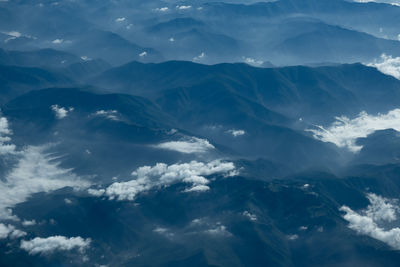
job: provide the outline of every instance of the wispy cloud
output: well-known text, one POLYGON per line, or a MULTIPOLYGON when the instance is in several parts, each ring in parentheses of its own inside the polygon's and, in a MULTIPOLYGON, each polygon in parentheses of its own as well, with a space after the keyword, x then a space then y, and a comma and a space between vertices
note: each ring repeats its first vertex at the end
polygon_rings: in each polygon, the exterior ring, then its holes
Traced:
POLYGON ((367 196, 371 204, 364 210, 357 212, 346 206, 343 206, 339 209, 345 213, 343 217, 350 223, 348 227, 360 234, 366 235, 386 243, 395 249, 400 250, 400 228, 396 227, 387 230, 377 224, 384 222, 391 222, 397 219, 396 213, 397 213, 399 207, 393 204, 394 200, 390 200, 373 194, 368 194, 367 196))
POLYGON ((207 55, 203 52, 197 56, 196 55, 193 59, 193 61, 199 61, 203 60, 206 56, 207 55))
POLYGON ((30 146, 21 152, 16 164, 6 176, 5 179, 0 181, 0 218, 5 219, 16 219, 11 214, 10 208, 14 207, 16 204, 24 202, 33 194, 41 192, 49 192, 66 187, 70 187, 78 189, 82 189, 88 187, 89 183, 81 179, 77 176, 69 169, 65 169, 60 166, 60 161, 53 155, 45 152, 49 148, 45 146, 40 147, 30 146))
POLYGON ((117 110, 99 110, 94 113, 95 116, 101 116, 111 120, 119 120, 118 118, 118 114, 119 114, 117 110))
POLYGON ((236 175, 237 173, 234 164, 230 162, 224 162, 220 160, 216 160, 208 163, 193 161, 186 163, 169 165, 162 163, 158 163, 153 166, 144 166, 139 168, 131 174, 135 179, 125 182, 116 182, 104 189, 89 189, 89 193, 95 196, 107 196, 110 200, 114 199, 121 200, 134 200, 139 193, 147 191, 157 187, 168 186, 175 183, 181 182, 190 184, 190 187, 185 191, 204 191, 210 189, 207 185, 210 181, 204 177, 206 176, 220 174, 228 176, 236 175))
POLYGON ((366 65, 371 66, 376 68, 380 71, 385 74, 390 75, 398 79, 400 79, 400 57, 393 57, 389 55, 382 54, 379 60, 375 60, 375 61, 366 65))
POLYGON ((176 9, 181 10, 187 10, 192 8, 192 6, 188 5, 178 5, 177 4, 176 9))
POLYGON ((316 129, 307 129, 306 131, 312 132, 314 137, 315 138, 324 142, 329 142, 333 143, 339 147, 345 147, 353 152, 357 152, 362 149, 362 146, 356 145, 356 139, 365 137, 378 130, 393 129, 400 132, 400 109, 394 109, 386 114, 370 115, 365 112, 361 112, 358 116, 353 119, 344 116, 340 117, 336 117, 336 121, 332 125, 327 128, 320 126, 316 126, 316 129))
POLYGON ((50 254, 57 251, 68 251, 76 249, 82 254, 90 245, 91 241, 90 239, 85 239, 81 237, 73 237, 69 238, 62 236, 50 236, 52 237, 43 238, 37 237, 29 241, 23 240, 21 242, 20 248, 26 251, 31 255, 40 254, 44 255, 45 254, 50 254))
POLYGON ((169 8, 167 7, 161 7, 159 8, 155 8, 154 11, 163 12, 165 12, 169 10, 169 8))
POLYGON ((354 0, 354 2, 365 3, 373 2, 380 3, 384 3, 393 5, 400 6, 400 0, 354 0))
POLYGON ((158 144, 154 146, 156 148, 169 150, 176 151, 182 153, 188 154, 199 153, 205 153, 211 150, 215 149, 215 148, 208 140, 195 137, 191 137, 186 139, 178 141, 171 141, 158 144))
POLYGON ((234 136, 235 137, 241 136, 245 134, 246 132, 244 130, 240 130, 233 129, 229 130, 226 132, 234 136))

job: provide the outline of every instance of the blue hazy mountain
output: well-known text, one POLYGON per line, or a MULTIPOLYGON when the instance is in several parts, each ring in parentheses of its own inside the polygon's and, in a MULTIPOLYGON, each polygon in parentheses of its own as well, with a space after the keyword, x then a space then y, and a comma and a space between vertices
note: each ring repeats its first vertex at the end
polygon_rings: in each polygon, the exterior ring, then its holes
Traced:
POLYGON ((336 0, 294 0, 258 1, 230 0, 216 2, 201 0, 122 0, 114 1, 92 0, 28 0, 0 1, 0 266, 200 266, 219 267, 234 266, 399 266, 400 252, 400 134, 400 44, 399 40, 400 8, 397 4, 336 0))

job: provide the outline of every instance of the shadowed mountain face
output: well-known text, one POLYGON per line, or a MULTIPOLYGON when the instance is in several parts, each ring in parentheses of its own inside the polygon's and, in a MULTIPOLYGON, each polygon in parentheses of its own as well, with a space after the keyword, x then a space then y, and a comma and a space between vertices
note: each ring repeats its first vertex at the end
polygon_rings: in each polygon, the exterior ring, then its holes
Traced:
POLYGON ((400 100, 400 54, 398 36, 400 9, 396 1, 385 3, 332 0, 225 1, 125 0, 112 1, 86 0, 0 1, 0 266, 211 266, 397 266, 400 259, 400 166, 399 162, 400 100))

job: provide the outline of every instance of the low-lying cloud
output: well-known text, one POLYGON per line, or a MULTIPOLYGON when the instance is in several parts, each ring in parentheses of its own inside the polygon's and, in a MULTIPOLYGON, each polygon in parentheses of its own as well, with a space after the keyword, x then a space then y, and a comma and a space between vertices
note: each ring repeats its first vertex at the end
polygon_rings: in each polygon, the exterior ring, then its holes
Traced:
POLYGON ((190 137, 185 140, 164 142, 154 146, 155 147, 161 149, 163 149, 175 151, 182 153, 188 154, 199 153, 205 153, 211 150, 215 149, 215 148, 208 140, 195 137, 190 137))
POLYGON ((69 169, 60 168, 60 163, 55 156, 45 151, 49 148, 45 146, 39 147, 31 146, 20 152, 18 162, 5 177, 5 179, 0 181, 0 218, 5 219, 17 219, 11 213, 10 209, 17 204, 25 202, 32 194, 43 192, 48 192, 67 187, 72 187, 76 189, 82 189, 88 187, 89 183, 81 179, 77 176, 69 169))
POLYGON ((22 237, 26 235, 26 232, 16 229, 14 226, 9 224, 7 225, 0 223, 0 239, 3 239, 8 238, 13 239, 22 237))
POLYGON ((389 55, 382 54, 379 60, 375 60, 375 61, 366 65, 377 68, 379 71, 385 74, 390 75, 398 79, 400 79, 400 57, 393 57, 389 55))
POLYGON ((316 126, 316 129, 307 129, 306 131, 312 132, 314 137, 315 138, 324 142, 329 142, 333 143, 339 147, 345 147, 354 152, 360 151, 363 147, 356 144, 356 139, 366 137, 370 134, 378 130, 393 129, 400 132, 400 109, 394 109, 386 114, 370 115, 365 112, 361 112, 354 120, 344 116, 340 117, 336 117, 336 121, 327 128, 320 126, 316 126))
POLYGON ((205 176, 220 174, 227 176, 232 176, 237 174, 235 166, 232 162, 226 162, 219 160, 215 160, 208 163, 193 161, 186 163, 169 165, 162 163, 158 163, 153 166, 144 166, 139 168, 131 174, 135 179, 125 182, 117 182, 112 184, 105 189, 89 189, 89 193, 95 196, 106 196, 111 200, 115 199, 120 201, 125 200, 133 201, 139 193, 147 191, 157 187, 168 186, 172 184, 181 182, 189 184, 191 186, 185 190, 188 192, 193 191, 204 191, 209 190, 208 184, 209 180, 205 176))
POLYGON ((62 236, 50 236, 52 237, 43 238, 37 237, 31 240, 27 241, 25 240, 21 241, 20 248, 26 251, 31 255, 42 254, 42 255, 46 254, 50 254, 54 252, 61 251, 68 251, 76 249, 82 254, 90 245, 91 241, 89 238, 85 239, 81 237, 73 237, 69 238, 62 236))
POLYGON ((66 117, 67 117, 68 113, 74 110, 71 106, 70 108, 61 107, 57 105, 52 105, 51 108, 53 111, 57 119, 62 119, 66 117))
POLYGON ((394 201, 372 194, 368 194, 367 196, 371 204, 364 210, 357 212, 346 206, 343 206, 339 209, 345 213, 343 217, 349 222, 348 227, 360 234, 367 235, 375 239, 382 241, 395 249, 400 250, 400 227, 395 227, 387 230, 377 224, 384 222, 391 222, 397 219, 398 206, 393 203, 394 201))

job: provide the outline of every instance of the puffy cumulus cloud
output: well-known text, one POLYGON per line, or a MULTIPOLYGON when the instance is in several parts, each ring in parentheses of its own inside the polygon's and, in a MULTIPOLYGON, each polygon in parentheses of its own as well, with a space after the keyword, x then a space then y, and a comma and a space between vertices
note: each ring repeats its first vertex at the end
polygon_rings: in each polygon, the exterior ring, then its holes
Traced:
POLYGON ((95 116, 102 116, 108 119, 113 120, 118 120, 118 114, 119 114, 117 110, 99 110, 94 113, 95 116))
POLYGON ((68 251, 76 249, 82 253, 90 246, 91 241, 89 238, 85 239, 81 237, 73 237, 69 238, 62 236, 50 236, 52 237, 42 238, 37 237, 29 241, 23 240, 21 242, 20 248, 26 251, 31 255, 40 254, 44 255, 45 254, 50 254, 57 251, 68 251))
POLYGON ((382 54, 379 60, 375 60, 375 61, 366 65, 371 66, 376 68, 380 71, 385 74, 390 75, 398 79, 400 79, 400 57, 397 57, 393 58, 392 56, 387 56, 389 55, 382 54))
POLYGON ((0 239, 10 238, 13 239, 22 237, 26 235, 26 232, 16 229, 15 227, 11 225, 7 225, 3 224, 0 223, 0 239))
POLYGON ((400 109, 394 109, 386 114, 370 115, 365 112, 361 112, 356 118, 350 119, 344 116, 336 117, 336 121, 332 125, 327 128, 320 126, 316 126, 316 129, 307 129, 306 131, 312 132, 314 137, 315 138, 324 142, 329 142, 333 143, 339 147, 345 147, 353 152, 357 152, 362 149, 362 146, 356 145, 356 139, 365 137, 378 130, 393 129, 400 132, 400 109))
POLYGON ((51 109, 54 113, 57 119, 62 119, 66 117, 67 117, 68 113, 73 111, 75 109, 71 107, 67 108, 58 106, 60 105, 55 104, 50 107, 51 109))
POLYGON ((48 192, 67 187, 71 187, 77 189, 83 189, 88 187, 89 183, 76 176, 71 170, 60 167, 60 162, 52 154, 46 153, 47 146, 38 147, 30 146, 19 153, 16 165, 9 171, 4 180, 0 180, 0 219, 17 219, 11 213, 10 209, 19 203, 25 202, 32 194, 43 192, 48 192))
POLYGON ((186 140, 176 141, 171 141, 158 144, 154 146, 156 148, 169 150, 176 151, 182 153, 188 154, 199 153, 205 153, 215 148, 208 140, 195 137, 190 137, 190 138, 186 140))
POLYGON ((244 130, 240 130, 230 129, 232 130, 228 130, 227 133, 228 133, 235 137, 241 136, 245 134, 246 132, 244 130))
POLYGON ((373 238, 384 242, 395 249, 400 250, 400 228, 396 227, 387 230, 377 224, 383 222, 391 222, 397 219, 396 214, 398 207, 393 204, 394 201, 372 194, 368 194, 367 196, 371 204, 364 210, 357 212, 346 206, 343 206, 339 209, 345 213, 343 217, 349 222, 349 228, 354 230, 360 234, 367 235, 373 238))
POLYGON ((220 160, 215 160, 208 163, 193 161, 186 163, 169 165, 162 163, 158 163, 153 166, 144 166, 139 168, 131 174, 136 178, 126 182, 117 182, 112 184, 105 189, 91 189, 87 192, 95 196, 106 196, 111 200, 116 199, 121 201, 124 200, 134 200, 139 193, 144 192, 156 187, 168 186, 174 183, 183 182, 191 185, 191 187, 185 191, 204 191, 210 189, 207 185, 210 181, 203 176, 207 176, 217 174, 222 174, 226 176, 232 176, 237 174, 234 164, 231 162, 224 162, 220 160))
POLYGON ((390 200, 377 195, 372 193, 366 195, 370 202, 365 212, 367 216, 371 218, 375 221, 386 221, 391 222, 396 220, 396 213, 399 207, 395 206, 395 205, 393 200, 390 200))

